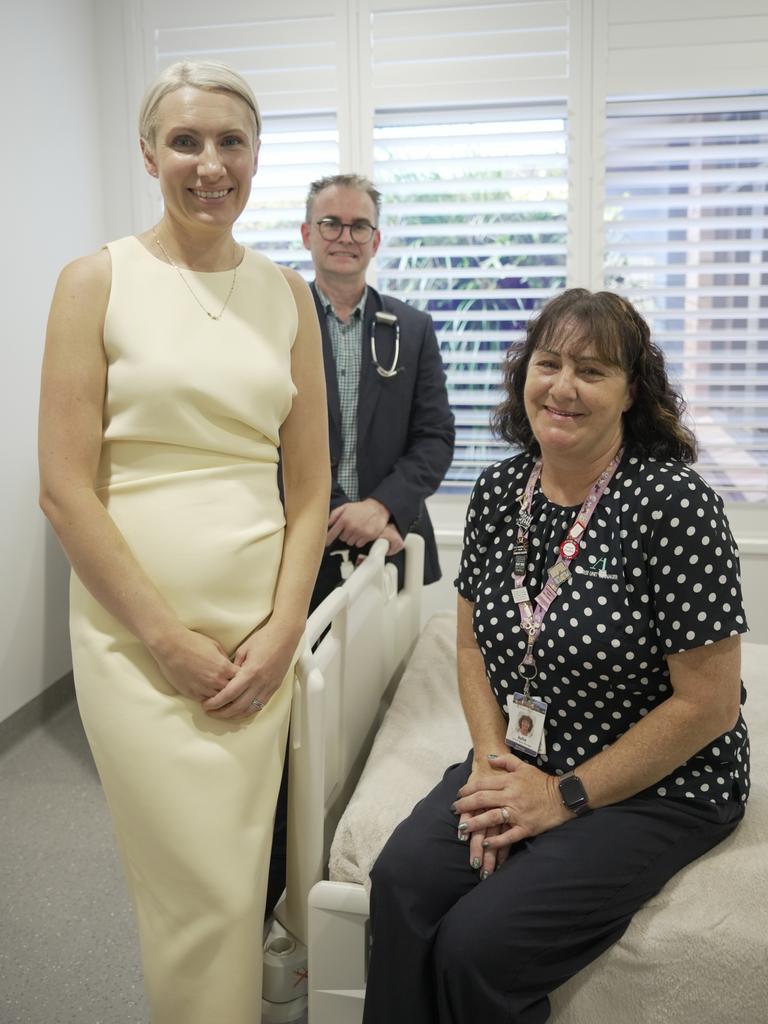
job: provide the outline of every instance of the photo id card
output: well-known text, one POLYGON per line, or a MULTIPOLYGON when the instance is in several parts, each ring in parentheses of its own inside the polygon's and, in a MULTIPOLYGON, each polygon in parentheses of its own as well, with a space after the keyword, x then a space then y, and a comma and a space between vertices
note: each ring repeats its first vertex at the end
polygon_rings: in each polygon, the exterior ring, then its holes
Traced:
POLYGON ((534 756, 545 749, 543 738, 547 706, 545 702, 534 698, 526 699, 522 693, 516 693, 507 697, 507 709, 509 717, 509 724, 506 737, 506 743, 511 749, 534 756))

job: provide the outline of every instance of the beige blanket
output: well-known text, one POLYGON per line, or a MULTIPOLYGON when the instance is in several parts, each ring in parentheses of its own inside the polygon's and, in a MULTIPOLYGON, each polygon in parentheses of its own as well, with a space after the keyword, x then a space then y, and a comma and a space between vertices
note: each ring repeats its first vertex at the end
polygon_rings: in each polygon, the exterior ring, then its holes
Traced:
MULTIPOLYGON (((751 732, 753 788, 745 820, 731 839, 681 872, 638 913, 622 939, 587 969, 552 995, 553 1024, 768 1024, 768 645, 744 644, 743 675, 749 694, 745 715, 751 732)), ((450 612, 435 616, 425 628, 379 732, 362 777, 338 827, 330 856, 330 879, 369 885, 368 872, 386 839, 414 805, 437 782, 448 765, 463 760, 471 743, 456 694, 455 617, 450 612)))
POLYGON ((407 816, 412 808, 436 783, 450 764, 463 761, 472 745, 460 705, 457 691, 455 641, 456 618, 452 613, 440 613, 431 619, 420 636, 392 703, 386 714, 357 787, 338 825, 330 853, 330 880, 357 882, 369 888, 369 871, 381 848, 398 823, 407 816))

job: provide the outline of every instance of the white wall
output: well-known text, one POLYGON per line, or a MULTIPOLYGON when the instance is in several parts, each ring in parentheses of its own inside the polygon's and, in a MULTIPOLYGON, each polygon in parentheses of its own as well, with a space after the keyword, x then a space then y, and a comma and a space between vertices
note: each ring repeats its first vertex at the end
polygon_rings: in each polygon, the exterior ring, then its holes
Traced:
POLYGON ((100 112, 99 137, 104 188, 104 240, 117 239, 145 229, 158 212, 159 189, 156 182, 145 172, 140 152, 138 134, 138 111, 146 86, 154 71, 147 71, 141 58, 144 43, 141 26, 141 0, 94 0, 96 16, 95 37, 100 112))
POLYGON ((67 566, 37 506, 36 428, 40 364, 48 307, 59 268, 68 260, 99 247, 104 236, 101 212, 101 174, 97 124, 98 93, 94 56, 94 0, 27 0, 22 4, 0 5, 0 93, 3 97, 3 150, 0 162, 0 186, 3 197, 3 267, 1 288, 0 459, 4 487, 0 511, 0 721, 70 670, 67 625, 67 566))

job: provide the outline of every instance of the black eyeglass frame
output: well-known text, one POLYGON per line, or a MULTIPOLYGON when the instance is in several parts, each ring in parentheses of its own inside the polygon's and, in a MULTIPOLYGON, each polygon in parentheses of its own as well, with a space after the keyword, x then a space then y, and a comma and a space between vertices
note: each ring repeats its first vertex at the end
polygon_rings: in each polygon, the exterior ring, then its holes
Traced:
POLYGON ((371 241, 378 227, 365 220, 357 220, 353 222, 343 222, 335 217, 325 217, 315 222, 321 237, 326 241, 330 242, 339 240, 343 235, 345 228, 349 229, 350 239, 357 244, 366 244, 371 241), (329 234, 323 230, 331 227, 339 229, 333 234, 329 234), (356 237, 355 231, 359 234, 364 228, 366 236, 364 238, 356 237))

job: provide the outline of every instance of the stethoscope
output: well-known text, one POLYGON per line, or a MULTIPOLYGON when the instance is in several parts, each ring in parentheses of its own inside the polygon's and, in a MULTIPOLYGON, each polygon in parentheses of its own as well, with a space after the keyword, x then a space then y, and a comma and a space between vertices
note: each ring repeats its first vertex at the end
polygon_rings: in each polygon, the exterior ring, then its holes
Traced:
POLYGON ((371 346, 371 358, 378 374, 385 379, 393 378, 405 368, 398 367, 400 330, 398 317, 394 314, 384 311, 376 311, 371 330, 370 342, 371 346), (376 328, 378 324, 384 324, 394 329, 395 334, 394 343, 394 353, 391 365, 388 369, 381 366, 377 358, 376 339, 376 328))

